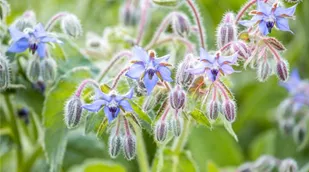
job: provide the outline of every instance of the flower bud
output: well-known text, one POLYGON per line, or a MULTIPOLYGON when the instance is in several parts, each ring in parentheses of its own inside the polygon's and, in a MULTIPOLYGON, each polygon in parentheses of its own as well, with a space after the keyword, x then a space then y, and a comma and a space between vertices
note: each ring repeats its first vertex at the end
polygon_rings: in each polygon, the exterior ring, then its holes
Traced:
POLYGON ((181 13, 176 13, 178 14, 175 14, 172 21, 172 25, 174 32, 178 34, 179 36, 184 37, 188 37, 190 33, 190 28, 191 24, 188 18, 185 14, 181 13))
POLYGON ((124 154, 126 158, 126 159, 131 160, 135 157, 136 151, 136 140, 135 135, 131 134, 129 135, 125 135, 124 139, 123 148, 124 154))
POLYGON ((119 154, 121 149, 122 144, 121 141, 122 141, 120 136, 115 134, 111 134, 109 138, 109 153, 112 158, 116 158, 119 154))
POLYGON ((68 14, 64 16, 61 21, 61 26, 62 30, 65 34, 70 36, 74 38, 76 38, 82 35, 82 27, 79 19, 75 15, 71 14, 68 14))
POLYGON ((56 71, 57 65, 54 59, 50 58, 44 58, 41 62, 41 75, 43 79, 45 82, 49 81, 53 81, 55 79, 56 75, 56 71))
POLYGON ((279 79, 283 81, 286 81, 288 79, 289 73, 288 68, 288 64, 284 59, 284 61, 282 60, 280 61, 278 61, 276 67, 276 73, 279 79))
POLYGON ((214 120, 216 120, 218 116, 219 112, 219 108, 220 106, 218 101, 212 101, 208 104, 207 108, 208 114, 209 119, 214 120))
POLYGON ((273 170, 276 165, 276 161, 273 157, 266 155, 262 156, 258 159, 258 160, 254 162, 253 167, 253 171, 257 171, 270 172, 273 170))
POLYGON ((2 20, 6 18, 10 12, 10 6, 6 0, 1 0, 0 3, 0 9, 1 7, 0 12, 0 19, 2 20))
POLYGON ((230 13, 226 13, 221 23, 218 28, 217 33, 217 43, 219 49, 228 43, 236 40, 237 30, 236 25, 235 27, 234 21, 235 19, 234 14, 229 12, 230 13))
POLYGON ((267 80, 268 78, 272 73, 272 69, 270 63, 266 60, 262 60, 259 64, 258 62, 257 74, 258 80, 261 82, 263 82, 267 80))
POLYGON ((167 123, 164 121, 159 120, 156 125, 155 128, 155 139, 160 142, 162 142, 166 139, 167 135, 168 129, 167 123))
POLYGON ((237 170, 237 172, 252 172, 252 163, 245 163, 241 165, 237 170))
POLYGON ((236 54, 237 51, 238 55, 239 56, 243 58, 243 59, 247 59, 251 56, 251 52, 250 49, 247 44, 243 41, 235 41, 232 45, 233 50, 236 54))
POLYGON ((298 166, 296 161, 290 158, 286 159, 283 159, 285 160, 281 161, 279 168, 279 172, 296 172, 298 170, 298 166))
POLYGON ((235 122, 234 121, 236 117, 236 108, 235 103, 234 101, 229 99, 230 100, 225 100, 222 104, 222 111, 225 116, 227 120, 227 121, 231 122, 235 122))
POLYGON ((183 118, 179 117, 175 117, 177 118, 173 118, 171 121, 172 126, 172 130, 174 134, 174 136, 180 136, 181 132, 182 132, 183 124, 183 118))
POLYGON ((131 5, 125 4, 120 8, 120 13, 119 15, 121 23, 125 26, 135 26, 137 24, 137 20, 138 22, 140 16, 139 15, 139 9, 135 7, 133 6, 135 5, 129 4, 131 5))
POLYGON ((10 73, 9 62, 6 57, 5 57, 0 54, 0 90, 5 89, 9 86, 10 82, 10 73))
POLYGON ((170 104, 173 109, 177 110, 183 108, 186 100, 186 94, 184 90, 178 85, 177 84, 176 88, 172 89, 172 90, 169 95, 170 104))
POLYGON ((73 128, 77 126, 80 122, 82 114, 82 103, 80 98, 76 96, 72 96, 68 101, 66 104, 65 109, 65 122, 68 128, 73 128))
POLYGON ((307 131, 306 126, 302 124, 299 124, 295 126, 293 130, 293 138, 296 143, 300 145, 301 143, 302 145, 303 141, 305 141, 306 135, 307 134, 306 131, 307 131))
POLYGON ((19 30, 22 32, 27 28, 31 28, 31 29, 35 26, 36 22, 36 16, 34 12, 35 11, 30 10, 25 12, 24 13, 21 17, 17 18, 14 22, 14 26, 19 30))
POLYGON ((291 119, 280 120, 279 126, 280 126, 281 131, 285 134, 291 134, 293 130, 293 128, 295 124, 295 123, 294 119, 289 118, 291 119))
POLYGON ((40 63, 40 59, 36 57, 31 60, 29 62, 27 70, 27 74, 29 78, 32 82, 34 82, 38 81, 40 74, 41 70, 40 63))
POLYGON ((176 75, 176 80, 177 84, 184 86, 182 87, 186 87, 190 86, 194 78, 194 75, 189 72, 187 72, 187 70, 193 67, 192 58, 192 54, 188 54, 185 58, 185 60, 179 64, 178 69, 176 75))

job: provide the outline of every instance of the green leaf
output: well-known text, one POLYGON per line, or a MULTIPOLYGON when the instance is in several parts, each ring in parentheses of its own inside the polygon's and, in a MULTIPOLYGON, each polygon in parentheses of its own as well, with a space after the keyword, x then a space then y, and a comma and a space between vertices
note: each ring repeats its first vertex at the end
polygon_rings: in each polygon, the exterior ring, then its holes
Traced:
POLYGON ((195 120, 197 123, 208 127, 211 128, 211 125, 208 119, 204 113, 197 109, 194 109, 193 111, 189 113, 195 120))
POLYGON ((138 116, 139 118, 145 121, 150 124, 151 124, 152 121, 150 117, 141 109, 141 107, 134 102, 132 101, 130 101, 131 107, 132 105, 133 110, 138 116))
POLYGON ((257 159, 262 155, 266 154, 270 155, 274 155, 275 153, 276 131, 274 130, 269 130, 259 135, 254 139, 250 145, 250 158, 253 160, 257 159))
POLYGON ((104 111, 100 111, 97 113, 88 112, 88 114, 86 118, 85 130, 84 133, 87 134, 91 132, 97 132, 101 124, 101 122, 103 122, 105 116, 103 112, 104 111))
POLYGON ((85 161, 83 164, 74 166, 67 171, 72 172, 109 172, 107 171, 114 172, 124 172, 126 171, 124 167, 118 164, 112 163, 114 162, 100 160, 96 159, 92 159, 85 161))
POLYGON ((44 141, 43 145, 44 149, 48 162, 50 165, 50 171, 59 171, 65 151, 66 146, 67 142, 67 136, 68 130, 63 120, 64 116, 64 104, 73 93, 80 82, 85 79, 91 77, 90 72, 87 68, 75 68, 59 79, 55 86, 50 89, 46 96, 46 99, 44 103, 43 114, 45 131, 44 132, 44 141))
POLYGON ((223 120, 224 122, 224 126, 226 130, 227 130, 229 134, 233 136, 236 141, 238 142, 238 138, 232 127, 232 123, 229 122, 225 120, 223 120))
POLYGON ((207 172, 220 172, 219 168, 217 166, 214 162, 210 161, 208 161, 207 164, 207 172))

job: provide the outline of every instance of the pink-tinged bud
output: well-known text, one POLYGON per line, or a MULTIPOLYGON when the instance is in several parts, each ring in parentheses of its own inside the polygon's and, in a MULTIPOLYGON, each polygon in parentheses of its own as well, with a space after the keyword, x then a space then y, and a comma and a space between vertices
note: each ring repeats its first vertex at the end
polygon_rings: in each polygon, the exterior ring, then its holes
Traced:
POLYGON ((236 109, 235 102, 232 100, 225 100, 222 104, 222 111, 225 116, 227 120, 227 121, 231 122, 235 122, 234 121, 236 117, 236 109))
POLYGON ((82 35, 83 32, 82 27, 80 21, 76 15, 72 14, 68 14, 64 16, 61 21, 61 26, 62 30, 65 34, 74 38, 76 38, 82 35))
POLYGON ((124 136, 123 147, 123 151, 126 158, 126 159, 131 160, 135 157, 136 153, 136 139, 134 134, 133 136, 132 132, 130 135, 126 135, 124 136))
POLYGON ((68 101, 66 104, 65 109, 65 122, 68 128, 72 128, 76 127, 80 123, 82 114, 82 103, 80 98, 76 96, 72 96, 68 101))
POLYGON ((190 28, 191 24, 188 17, 183 13, 178 13, 174 15, 172 22, 173 29, 175 33, 176 33, 180 36, 182 37, 186 37, 189 36, 190 32, 190 28))
POLYGON ((266 81, 268 78, 272 73, 272 69, 270 63, 266 60, 261 60, 263 61, 259 62, 257 70, 257 76, 259 81, 262 82, 266 81))
POLYGON ((281 161, 279 168, 279 172, 294 172, 298 171, 298 166, 296 161, 290 158, 286 159, 283 159, 285 160, 281 161))
POLYGON ((155 138, 158 142, 162 142, 165 141, 166 137, 167 137, 168 127, 167 123, 165 121, 159 120, 156 125, 155 128, 155 138))
POLYGON ((169 98, 171 107, 176 110, 182 109, 184 107, 186 99, 186 94, 184 90, 178 85, 170 92, 169 98))
POLYGON ((217 45, 219 49, 228 43, 232 41, 235 41, 236 39, 237 32, 237 28, 235 24, 234 23, 235 18, 233 13, 226 13, 226 14, 223 19, 217 30, 217 45))
POLYGON ((238 53, 238 56, 242 57, 244 59, 248 59, 251 55, 251 51, 247 44, 243 41, 235 41, 232 45, 232 47, 233 51, 238 53))
POLYGON ((25 29, 30 28, 32 29, 35 25, 37 23, 36 19, 36 15, 35 15, 34 11, 30 10, 30 11, 23 12, 25 13, 20 17, 15 20, 13 24, 14 24, 15 27, 19 30, 23 32, 25 29))
POLYGON ((220 108, 219 102, 215 101, 211 101, 208 105, 207 108, 209 119, 214 120, 216 120, 218 116, 219 110, 219 106, 220 108))
POLYGON ((185 56, 185 60, 179 64, 178 69, 176 75, 176 80, 177 84, 181 85, 181 86, 185 87, 185 88, 190 86, 194 78, 194 75, 187 71, 189 69, 194 67, 193 62, 193 55, 191 54, 189 54, 185 56))
POLYGON ((121 149, 122 143, 121 137, 119 135, 111 134, 109 138, 109 153, 112 158, 116 158, 119 154, 121 149))
POLYGON ((280 80, 285 81, 287 80, 289 75, 288 64, 285 60, 280 60, 282 61, 278 61, 276 67, 276 73, 278 77, 280 80))
POLYGON ((171 122, 172 126, 172 130, 174 134, 174 136, 178 137, 178 135, 179 137, 182 131, 183 125, 183 119, 180 117, 176 117, 178 118, 173 118, 171 122))

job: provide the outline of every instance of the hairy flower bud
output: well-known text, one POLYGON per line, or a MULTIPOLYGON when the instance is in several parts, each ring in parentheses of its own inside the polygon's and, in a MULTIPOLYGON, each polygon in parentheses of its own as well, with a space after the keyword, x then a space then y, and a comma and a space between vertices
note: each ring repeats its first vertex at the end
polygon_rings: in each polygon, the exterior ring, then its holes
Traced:
POLYGON ((155 128, 155 139, 160 142, 162 142, 166 139, 167 135, 168 129, 167 123, 164 121, 159 120, 156 125, 155 128))
POLYGON ((252 163, 245 163, 241 165, 237 170, 237 172, 252 172, 252 163))
POLYGON ((263 82, 267 80, 268 78, 272 73, 272 69, 270 63, 266 60, 262 60, 259 64, 258 62, 257 74, 258 80, 261 82, 263 82))
POLYGON ((71 97, 66 104, 65 109, 65 122, 68 128, 73 128, 77 126, 80 122, 82 114, 82 103, 80 98, 74 95, 74 96, 71 97))
POLYGON ((177 84, 184 86, 182 87, 186 87, 190 86, 194 78, 194 75, 191 73, 186 71, 189 69, 193 67, 192 58, 193 60, 192 54, 188 54, 187 56, 186 54, 185 60, 179 64, 178 69, 176 75, 176 80, 177 84))
POLYGON ((183 118, 179 117, 175 118, 174 117, 171 121, 172 126, 172 130, 174 134, 174 136, 180 136, 181 132, 182 132, 183 124, 183 118))
POLYGON ((220 105, 218 101, 211 101, 207 106, 208 115, 209 119, 214 120, 216 120, 218 116, 219 112, 219 109, 220 105))
POLYGON ((286 81, 287 80, 289 75, 288 64, 285 60, 280 60, 282 61, 278 61, 276 65, 276 73, 279 79, 283 81, 286 81))
POLYGON ((26 28, 31 28, 31 29, 35 26, 36 22, 36 16, 34 12, 35 11, 30 10, 25 12, 24 13, 21 17, 17 18, 14 22, 14 26, 19 30, 23 32, 26 28))
POLYGON ((10 10, 10 6, 9 3, 5 0, 1 0, 0 3, 0 9, 1 7, 0 12, 0 19, 2 20, 6 18, 7 15, 8 17, 8 13, 9 15, 11 8, 10 10))
POLYGON ((127 5, 129 4, 124 4, 120 9, 120 13, 119 15, 121 23, 125 26, 134 26, 136 25, 138 21, 140 16, 139 13, 139 9, 134 6, 134 5, 131 4, 127 5))
POLYGON ((169 95, 170 104, 172 108, 176 110, 181 109, 184 107, 186 99, 186 94, 184 90, 178 85, 173 89, 172 89, 169 95))
POLYGON ((272 157, 267 155, 263 155, 265 156, 262 156, 257 160, 254 162, 253 167, 253 171, 257 171, 270 172, 273 170, 276 165, 276 160, 272 157))
POLYGON ((68 35, 74 38, 76 38, 82 35, 82 27, 79 19, 75 15, 71 14, 68 14, 64 16, 61 21, 61 27, 63 32, 68 35))
POLYGON ((0 90, 5 89, 9 86, 10 82, 10 72, 9 63, 6 57, 2 56, 2 54, 0 54, 0 90))
POLYGON ((112 158, 116 158, 119 154, 121 149, 122 144, 121 140, 122 141, 120 136, 115 134, 111 134, 109 138, 109 153, 112 158))
POLYGON ((225 100, 222 104, 222 111, 227 120, 227 121, 231 122, 235 122, 234 121, 236 117, 236 106, 234 101, 229 99, 230 100, 225 100))
POLYGON ((175 14, 172 21, 172 25, 174 32, 178 34, 178 35, 182 37, 186 37, 189 36, 190 32, 190 28, 191 24, 188 18, 185 14, 181 13, 176 13, 178 14, 175 14))
POLYGON ((299 124, 295 126, 293 130, 293 138, 296 143, 300 145, 301 143, 302 145, 303 141, 305 141, 306 135, 307 134, 306 131, 307 131, 306 126, 302 124, 299 124))
POLYGON ((45 82, 49 81, 53 81, 55 79, 56 75, 56 65, 57 67, 55 60, 51 58, 44 58, 41 62, 41 75, 43 79, 45 82))
POLYGON ((247 59, 251 56, 251 52, 247 44, 243 41, 236 41, 232 44, 232 48, 235 53, 237 52, 239 54, 237 55, 243 58, 243 59, 247 59))
POLYGON ((124 138, 123 147, 123 151, 125 156, 128 160, 132 160, 135 157, 136 153, 136 140, 135 135, 131 134, 129 135, 125 135, 124 138))
POLYGON ((285 134, 291 134, 293 130, 293 128, 295 124, 295 120, 290 118, 291 119, 288 119, 280 120, 279 124, 281 131, 285 134))
POLYGON ((298 170, 298 166, 296 161, 290 158, 286 159, 283 159, 285 160, 281 161, 279 168, 279 172, 296 172, 298 170))
POLYGON ((41 70, 40 63, 40 59, 36 57, 34 58, 33 59, 29 61, 27 70, 27 74, 29 78, 32 82, 34 82, 38 81, 40 74, 41 70))
POLYGON ((236 40, 237 30, 236 26, 234 23, 235 18, 233 13, 229 12, 230 13, 226 13, 217 30, 217 45, 219 49, 228 43, 236 40))

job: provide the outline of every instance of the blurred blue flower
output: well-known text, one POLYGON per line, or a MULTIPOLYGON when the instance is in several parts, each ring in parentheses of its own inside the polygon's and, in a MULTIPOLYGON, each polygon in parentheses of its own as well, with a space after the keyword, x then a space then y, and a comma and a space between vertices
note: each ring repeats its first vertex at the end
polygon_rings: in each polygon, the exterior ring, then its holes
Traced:
POLYGON ((189 72, 196 75, 203 74, 206 72, 206 73, 208 77, 212 82, 216 81, 220 73, 224 75, 225 74, 230 74, 236 71, 230 66, 234 64, 237 62, 237 53, 231 56, 222 56, 219 54, 213 55, 209 55, 202 47, 200 50, 200 66, 196 67, 198 68, 193 68, 186 70, 189 72))
POLYGON ((169 68, 166 66, 171 66, 167 62, 170 56, 168 55, 164 56, 160 58, 156 58, 154 52, 150 52, 149 54, 143 49, 140 47, 135 46, 133 49, 133 59, 131 62, 133 63, 125 75, 129 77, 137 80, 142 79, 147 91, 148 96, 149 95, 159 80, 163 81, 167 81, 169 82, 173 81, 171 77, 171 72, 169 68))
POLYGON ((295 92, 295 91, 300 84, 301 83, 301 79, 300 77, 297 69, 294 69, 291 73, 290 77, 289 77, 288 81, 284 82, 280 82, 280 85, 284 87, 291 93, 295 92))
POLYGON ((55 38, 48 36, 44 29, 43 25, 40 23, 34 27, 33 31, 30 31, 27 33, 22 32, 15 27, 16 26, 10 26, 9 31, 13 41, 8 50, 8 52, 12 52, 17 53, 24 52, 28 47, 30 51, 33 55, 36 51, 38 55, 38 56, 42 58, 45 56, 46 50, 46 45, 44 44, 51 42, 56 42, 60 43, 60 41, 55 38))
POLYGON ((261 1, 257 1, 257 10, 251 13, 256 15, 250 20, 245 20, 238 22, 242 25, 247 26, 245 27, 250 27, 256 24, 257 23, 259 23, 259 29, 262 34, 265 35, 269 34, 274 26, 276 26, 279 30, 292 32, 289 27, 288 21, 288 17, 289 18, 293 17, 294 14, 296 9, 296 5, 292 6, 293 7, 287 8, 277 7, 277 4, 274 4, 273 7, 272 7, 263 1, 259 0, 261 1))
POLYGON ((118 116, 121 108, 123 111, 132 112, 133 110, 130 104, 127 99, 131 99, 133 96, 133 89, 132 89, 125 95, 116 95, 118 94, 112 92, 108 95, 104 93, 99 89, 97 89, 95 94, 94 101, 90 104, 83 105, 82 107, 87 110, 93 112, 98 112, 104 105, 104 112, 107 118, 109 123, 118 116))

